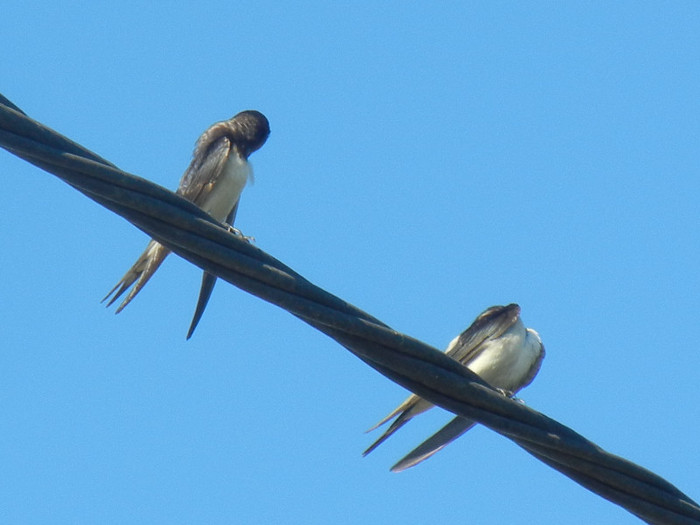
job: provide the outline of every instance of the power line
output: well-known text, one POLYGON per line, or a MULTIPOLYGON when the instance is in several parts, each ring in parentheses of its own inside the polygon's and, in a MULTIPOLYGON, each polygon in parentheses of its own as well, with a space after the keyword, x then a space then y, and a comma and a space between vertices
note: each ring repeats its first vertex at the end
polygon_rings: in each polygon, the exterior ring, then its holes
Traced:
POLYGON ((616 503, 651 524, 700 524, 700 506, 663 478, 631 462, 607 452, 567 427, 527 406, 507 398, 491 388, 466 368, 429 345, 394 330, 365 312, 316 286, 270 255, 234 235, 196 206, 166 189, 123 171, 85 148, 26 116, 19 108, 0 94, 0 146, 63 180, 87 196, 123 217, 177 254, 210 273, 262 299, 281 307, 335 340, 366 363, 392 380, 439 406, 480 423, 510 439, 538 459, 604 498, 616 503))

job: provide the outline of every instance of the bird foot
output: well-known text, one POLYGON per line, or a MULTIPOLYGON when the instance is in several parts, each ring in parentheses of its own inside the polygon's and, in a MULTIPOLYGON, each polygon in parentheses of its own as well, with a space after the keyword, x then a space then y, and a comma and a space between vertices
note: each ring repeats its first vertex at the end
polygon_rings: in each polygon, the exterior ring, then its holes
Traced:
POLYGON ((500 393, 506 397, 513 398, 515 393, 511 391, 500 388, 495 389, 500 393))
POLYGON ((232 226, 228 226, 228 231, 233 234, 242 238, 242 240, 247 241, 245 242, 251 243, 255 242, 255 237, 251 236, 247 236, 243 234, 240 230, 232 226))

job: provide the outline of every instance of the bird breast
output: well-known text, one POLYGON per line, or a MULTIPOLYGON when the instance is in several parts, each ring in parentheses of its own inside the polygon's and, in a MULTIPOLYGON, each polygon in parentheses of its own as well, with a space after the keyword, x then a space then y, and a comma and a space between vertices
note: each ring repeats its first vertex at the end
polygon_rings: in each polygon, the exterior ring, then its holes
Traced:
POLYGON ((494 387, 513 392, 519 390, 528 376, 533 365, 538 359, 541 345, 537 336, 526 329, 522 322, 519 318, 516 323, 500 337, 484 344, 487 345, 478 356, 468 363, 468 368, 477 374, 488 383, 494 387))
POLYGON ((218 220, 223 222, 227 217, 237 202, 250 174, 250 167, 249 163, 234 152, 231 152, 223 168, 221 175, 215 182, 215 186, 209 194, 208 199, 202 204, 202 209, 218 220))

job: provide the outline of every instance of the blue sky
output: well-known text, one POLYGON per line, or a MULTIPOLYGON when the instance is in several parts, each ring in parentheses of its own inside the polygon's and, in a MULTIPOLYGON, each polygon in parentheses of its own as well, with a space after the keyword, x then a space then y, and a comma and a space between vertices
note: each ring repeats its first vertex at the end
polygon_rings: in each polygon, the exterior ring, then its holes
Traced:
MULTIPOLYGON (((697 500, 700 496, 697 319, 699 304, 699 221, 700 3, 493 2, 414 6, 403 3, 175 3, 163 8, 122 1, 118 8, 67 2, 56 7, 29 2, 6 7, 0 23, 0 91, 29 114, 129 171, 174 190, 199 135, 210 124, 248 108, 265 112, 273 131, 266 145, 252 157, 257 181, 243 193, 236 224, 261 247, 316 283, 402 331, 442 348, 487 306, 518 302, 526 324, 540 332, 548 352, 539 376, 521 395, 527 403, 613 452, 662 475, 697 500)), ((360 454, 375 436, 362 433, 407 396, 405 392, 295 317, 221 282, 193 339, 184 341, 199 287, 200 271, 172 255, 138 297, 118 317, 98 303, 147 245, 146 235, 49 175, 0 150, 6 199, 0 235, 0 342, 0 520, 7 523, 569 523, 639 523, 637 519, 535 460, 509 441, 478 427, 423 464, 399 475, 388 471, 392 464, 450 417, 437 409, 411 422, 366 459, 360 454)))

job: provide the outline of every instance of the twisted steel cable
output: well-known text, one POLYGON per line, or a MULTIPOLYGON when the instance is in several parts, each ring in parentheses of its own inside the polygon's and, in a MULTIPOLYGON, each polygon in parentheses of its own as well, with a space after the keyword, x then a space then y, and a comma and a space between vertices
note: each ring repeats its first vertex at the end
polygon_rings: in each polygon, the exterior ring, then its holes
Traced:
POLYGON ((621 506, 650 524, 700 524, 700 506, 666 480, 631 462, 607 452, 567 427, 529 407, 501 395, 460 364, 428 345, 392 329, 374 317, 316 286, 272 256, 240 239, 193 204, 170 191, 136 176, 123 172, 104 159, 28 117, 16 106, 0 94, 0 147, 60 178, 85 195, 128 220, 137 227, 188 261, 246 291, 286 310, 335 340, 366 363, 390 379, 441 407, 474 420, 510 439, 536 458, 604 498, 621 506))

